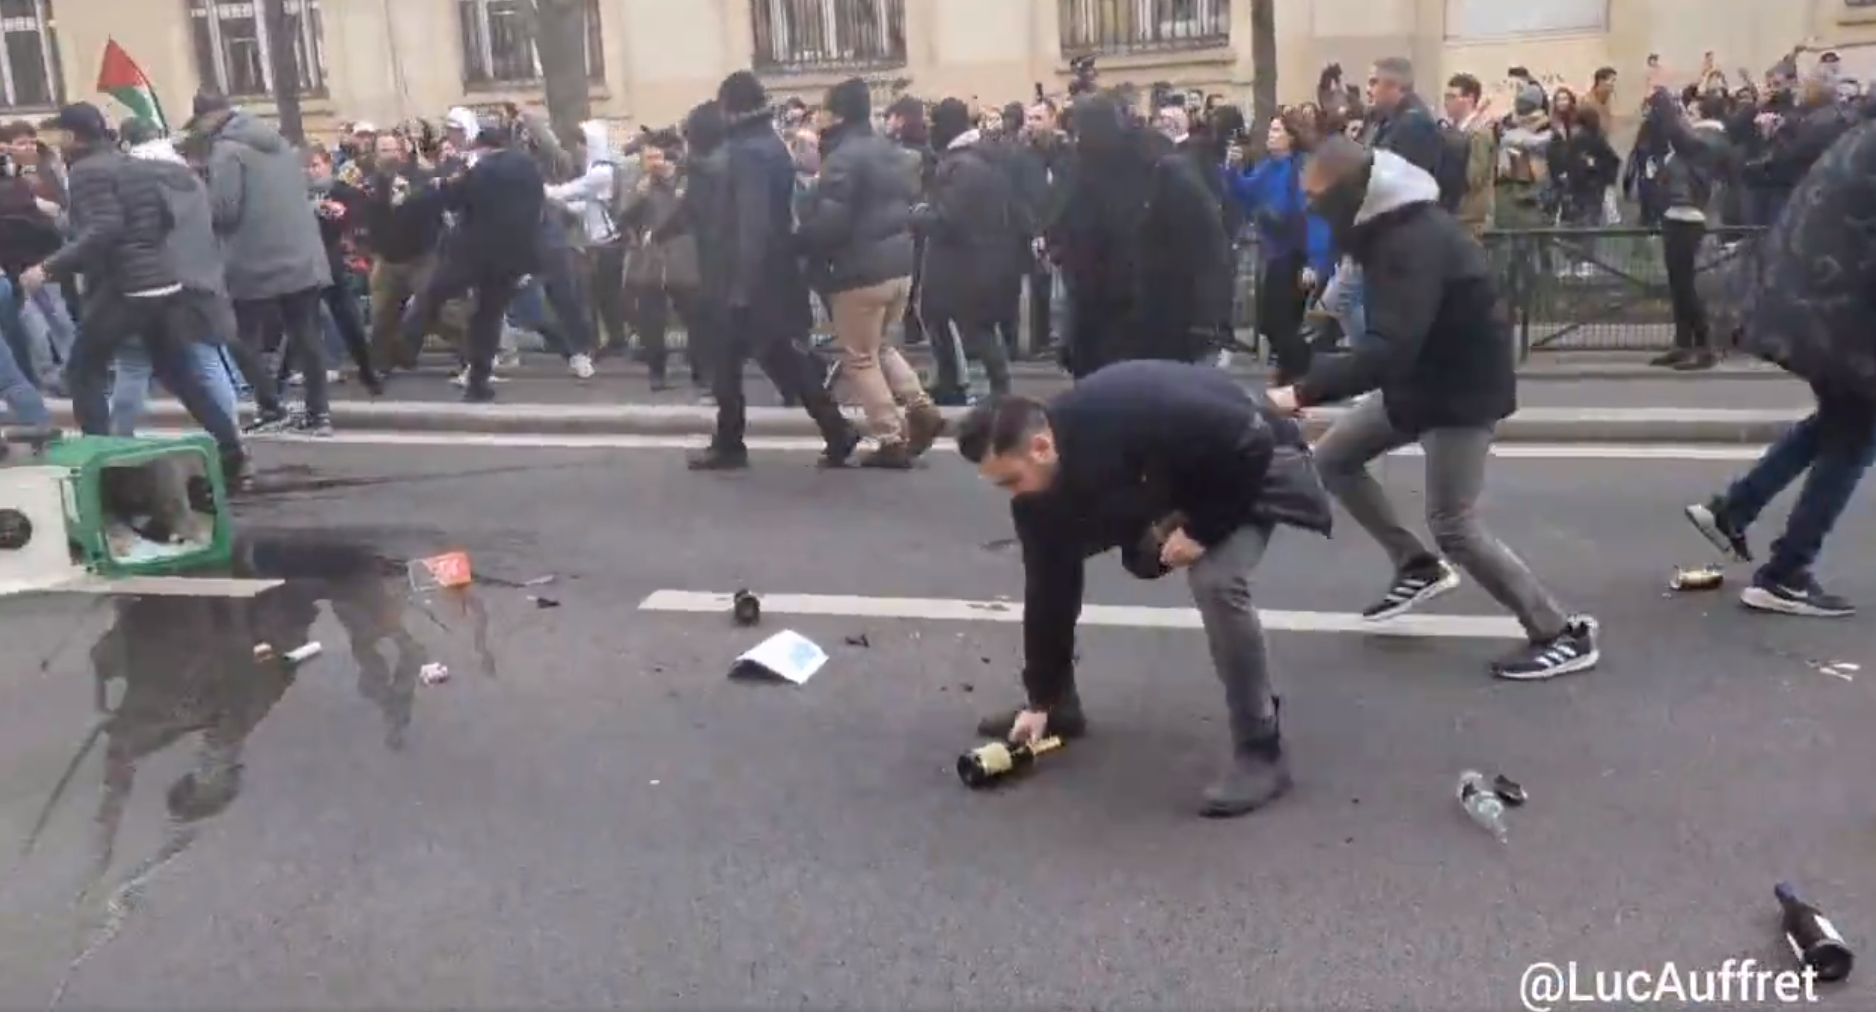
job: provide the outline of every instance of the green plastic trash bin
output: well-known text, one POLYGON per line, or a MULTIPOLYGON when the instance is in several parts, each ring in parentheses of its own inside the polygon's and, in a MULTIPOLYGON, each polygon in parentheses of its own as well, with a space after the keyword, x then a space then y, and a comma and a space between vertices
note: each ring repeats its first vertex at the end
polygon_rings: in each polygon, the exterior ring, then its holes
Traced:
POLYGON ((232 525, 217 445, 205 434, 172 439, 76 437, 48 445, 41 463, 68 469, 65 501, 67 528, 75 562, 104 577, 167 575, 229 565, 232 559, 232 525))

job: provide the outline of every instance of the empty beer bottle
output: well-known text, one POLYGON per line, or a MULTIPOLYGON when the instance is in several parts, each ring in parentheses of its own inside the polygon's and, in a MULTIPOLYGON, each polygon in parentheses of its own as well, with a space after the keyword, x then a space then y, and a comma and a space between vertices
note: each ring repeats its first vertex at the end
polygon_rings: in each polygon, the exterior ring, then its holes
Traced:
POLYGON ((1049 736, 1029 743, 1012 745, 1004 742, 991 742, 958 757, 956 767, 959 778, 967 786, 975 789, 989 786, 1032 766, 1038 757, 1061 747, 1062 741, 1059 737, 1049 736))
POLYGON ((1815 972, 1817 979, 1828 982, 1842 981, 1850 974, 1855 956, 1832 923, 1816 908, 1802 901, 1789 883, 1781 882, 1775 886, 1775 895, 1782 909, 1781 927, 1796 959, 1815 972))

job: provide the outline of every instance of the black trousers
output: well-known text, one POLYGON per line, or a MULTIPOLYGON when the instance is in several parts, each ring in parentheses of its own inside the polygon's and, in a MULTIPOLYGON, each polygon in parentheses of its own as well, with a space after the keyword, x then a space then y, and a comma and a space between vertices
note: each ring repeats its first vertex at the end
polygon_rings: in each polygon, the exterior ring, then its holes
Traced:
POLYGON ((1710 343, 1708 323, 1703 303, 1696 287, 1697 257, 1706 232, 1706 224, 1701 221, 1687 221, 1668 218, 1662 222, 1664 258, 1672 313, 1675 327, 1674 345, 1677 349, 1708 350, 1710 343))
POLYGON ((131 298, 111 294, 87 298, 84 325, 78 333, 65 369, 77 424, 84 435, 111 435, 109 392, 111 367, 122 344, 134 336, 143 340, 156 377, 182 404, 189 413, 213 438, 225 459, 241 453, 242 444, 236 424, 211 397, 188 350, 191 343, 214 332, 214 322, 189 292, 155 297, 131 298))
MULTIPOLYGON (((369 384, 376 380, 367 334, 357 300, 346 289, 344 285, 335 283, 321 290, 320 299, 331 314, 340 338, 359 373, 362 382, 369 384)), ((297 362, 291 355, 282 354, 279 361, 276 376, 277 383, 284 386, 297 362)))
MULTIPOLYGON (((330 408, 326 378, 327 366, 319 317, 320 289, 315 287, 274 297, 255 299, 236 299, 234 307, 240 343, 257 358, 266 351, 277 335, 284 336, 282 359, 296 362, 303 373, 306 409, 309 415, 328 415, 330 408)), ((277 405, 277 388, 264 367, 259 370, 277 405)), ((251 360, 237 359, 237 365, 246 376, 251 360)), ((255 385, 256 398, 266 407, 263 387, 255 385)), ((250 385, 255 384, 255 376, 247 375, 250 385)))
POLYGON ((785 397, 802 405, 830 445, 844 440, 851 429, 823 382, 812 356, 787 335, 780 333, 746 308, 710 308, 703 313, 710 346, 715 350, 716 360, 712 365, 712 392, 717 402, 717 430, 711 446, 719 453, 745 453, 746 399, 743 387, 744 364, 753 359, 785 397))
POLYGON ((1299 284, 1304 263, 1300 255, 1271 257, 1264 262, 1257 293, 1256 314, 1257 329, 1268 340, 1277 364, 1276 383, 1281 386, 1294 382, 1307 373, 1311 357, 1311 348, 1300 332, 1307 305, 1307 295, 1299 284))
POLYGON ((705 339, 700 330, 700 313, 698 296, 694 291, 635 284, 625 289, 626 302, 641 336, 644 358, 653 380, 661 382, 666 378, 668 354, 667 338, 670 318, 674 312, 687 333, 686 356, 693 385, 701 389, 710 384, 704 349, 705 339))
POLYGON ((423 336, 433 329, 438 314, 444 304, 474 290, 473 306, 467 325, 468 385, 471 390, 484 390, 488 388, 508 306, 525 271, 509 265, 494 265, 446 254, 423 288, 415 295, 402 323, 402 338, 407 347, 421 347, 423 336))
POLYGON ((1011 387, 1010 357, 993 321, 971 317, 968 313, 928 312, 922 317, 936 368, 931 392, 935 398, 948 401, 961 397, 968 385, 968 361, 972 356, 982 362, 992 395, 1009 394, 1011 387))
POLYGON ((1040 352, 1048 348, 1053 342, 1052 300, 1054 283, 1054 276, 1045 263, 1028 272, 1028 320, 1032 351, 1040 352))
MULTIPOLYGON (((587 251, 591 266, 590 294, 606 338, 615 349, 623 351, 629 340, 629 325, 636 322, 632 311, 633 299, 626 287, 624 277, 628 252, 622 240, 608 245, 592 248, 587 251)), ((589 353, 598 344, 594 341, 587 349, 589 353)))

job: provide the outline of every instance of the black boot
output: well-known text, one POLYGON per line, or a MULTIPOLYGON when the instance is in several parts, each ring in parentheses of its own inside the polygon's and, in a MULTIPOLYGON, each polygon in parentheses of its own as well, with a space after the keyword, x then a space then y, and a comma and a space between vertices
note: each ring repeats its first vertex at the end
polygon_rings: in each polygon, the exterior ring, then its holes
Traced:
POLYGON ((726 471, 746 469, 750 464, 746 448, 726 449, 713 444, 692 454, 687 461, 687 467, 693 471, 726 471))
MULTIPOLYGON (((1046 734, 1067 739, 1082 738, 1087 732, 1087 722, 1077 695, 1071 693, 1063 702, 1050 710, 1046 734)), ((1012 708, 993 713, 983 718, 977 726, 977 733, 986 738, 1002 740, 1007 738, 1022 708, 1012 708)))
POLYGON ((1289 791, 1293 781, 1282 751, 1279 721, 1274 717, 1255 734, 1236 743, 1230 760, 1219 778, 1203 791, 1200 815, 1209 818, 1233 818, 1248 814, 1270 803, 1289 791))

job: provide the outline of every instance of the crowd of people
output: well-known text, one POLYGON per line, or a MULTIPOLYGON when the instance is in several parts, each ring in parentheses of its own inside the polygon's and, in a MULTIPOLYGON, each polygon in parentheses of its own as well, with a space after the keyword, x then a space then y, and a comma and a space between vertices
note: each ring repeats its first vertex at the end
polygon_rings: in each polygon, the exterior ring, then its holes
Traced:
POLYGON ((1854 612, 1812 575, 1821 546, 1876 452, 1876 343, 1868 338, 1876 254, 1862 224, 1876 179, 1876 126, 1826 58, 1805 78, 1782 63, 1762 96, 1714 87, 1647 87, 1628 171, 1606 137, 1618 76, 1604 69, 1583 98, 1526 85, 1504 118, 1492 114, 1477 78, 1454 75, 1435 111, 1406 59, 1382 59, 1359 90, 1329 68, 1317 103, 1282 110, 1260 136, 1218 96, 1102 89, 1091 61, 1078 61, 1070 96, 989 109, 902 96, 879 110, 864 80, 836 84, 817 107, 773 101, 755 74, 738 71, 672 129, 644 130, 622 145, 597 121, 566 140, 520 109, 485 118, 454 109, 440 128, 353 126, 336 149, 302 152, 261 119, 205 94, 175 138, 76 103, 45 124, 10 128, 0 239, 17 321, 39 316, 63 375, 46 374, 26 326, 11 326, 0 391, 17 422, 44 422, 37 386, 62 380, 85 433, 128 432, 153 373, 214 437, 237 484, 252 473, 235 403, 237 384, 253 391, 253 430, 330 431, 325 318, 374 393, 439 335, 457 352, 465 398, 491 400, 508 317, 522 318, 584 379, 600 354, 638 344, 656 386, 666 385, 667 321, 683 323, 690 382, 715 400, 717 431, 689 465, 699 471, 747 467, 743 368, 751 359, 821 430, 824 465, 910 470, 948 428, 938 405, 965 401, 973 357, 991 386, 954 432, 959 452, 1013 499, 1025 570, 1023 707, 987 719, 984 730, 1021 739, 1086 731, 1072 672, 1085 559, 1118 546, 1129 570, 1148 579, 1186 568, 1231 712, 1233 763, 1205 796, 1208 815, 1242 815, 1281 794, 1290 784, 1250 578, 1277 526, 1329 533, 1332 499, 1382 547, 1393 575, 1364 617, 1386 622, 1474 579, 1522 624, 1528 641, 1491 670, 1508 680, 1546 679, 1595 667, 1601 658, 1597 620, 1567 606, 1481 524, 1479 501, 1496 425, 1517 409, 1514 355, 1497 278, 1478 238, 1531 184, 1564 224, 1598 220, 1625 178, 1662 230, 1679 340, 1662 364, 1698 369, 1724 334, 1812 383, 1820 405, 1732 487, 1685 512, 1728 555, 1752 558, 1745 532, 1774 495, 1809 471, 1795 510, 1741 598, 1758 610, 1837 618, 1854 612), (1263 254, 1256 319, 1277 363, 1270 390, 1250 394, 1214 363, 1231 336, 1233 242, 1251 232, 1263 254), (1406 528, 1367 463, 1410 442, 1424 449, 1429 544, 1406 528), (1008 359, 1025 314, 1078 383, 1049 403, 1012 392, 1008 359), (1726 298, 1705 299, 1691 278, 1710 215, 1770 228, 1727 261, 1726 298), (865 423, 844 417, 808 347, 819 302, 865 423), (1350 405, 1311 450, 1294 418, 1325 403, 1350 405), (934 346, 930 386, 899 353, 899 335, 934 346), (288 371, 303 377, 305 405, 289 407, 280 390, 288 371), (1049 296, 1059 273, 1067 310, 1056 320, 1049 296), (365 312, 344 281, 366 277, 365 312))

